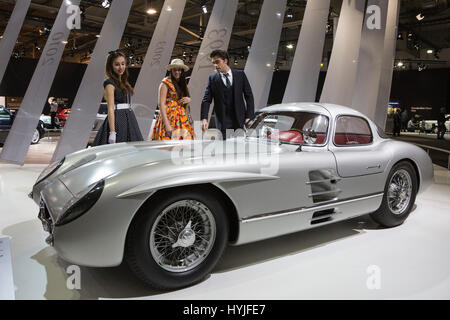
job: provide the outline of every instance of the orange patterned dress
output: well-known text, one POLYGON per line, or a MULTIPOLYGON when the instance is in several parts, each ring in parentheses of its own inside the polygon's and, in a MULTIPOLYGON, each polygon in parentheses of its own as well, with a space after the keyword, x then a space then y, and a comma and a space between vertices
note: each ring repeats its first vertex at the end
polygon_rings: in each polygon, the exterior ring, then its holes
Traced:
POLYGON ((177 95, 175 87, 170 78, 166 77, 161 81, 168 86, 168 90, 166 98, 166 110, 168 119, 173 129, 172 136, 167 135, 161 113, 158 116, 155 123, 150 140, 169 140, 174 139, 178 140, 185 139, 192 140, 195 138, 194 131, 188 119, 186 111, 177 95))

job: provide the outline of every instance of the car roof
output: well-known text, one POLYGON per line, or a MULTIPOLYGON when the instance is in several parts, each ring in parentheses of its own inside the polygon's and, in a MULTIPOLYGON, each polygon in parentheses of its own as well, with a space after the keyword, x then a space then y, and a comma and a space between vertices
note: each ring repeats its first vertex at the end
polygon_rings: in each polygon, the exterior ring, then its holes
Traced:
POLYGON ((335 104, 327 103, 295 102, 297 103, 290 103, 278 104, 263 108, 264 109, 258 110, 261 112, 277 112, 284 111, 293 112, 297 111, 308 112, 318 112, 323 114, 330 115, 334 118, 338 115, 343 114, 365 117, 364 118, 368 119, 365 115, 358 111, 349 107, 344 106, 335 104))

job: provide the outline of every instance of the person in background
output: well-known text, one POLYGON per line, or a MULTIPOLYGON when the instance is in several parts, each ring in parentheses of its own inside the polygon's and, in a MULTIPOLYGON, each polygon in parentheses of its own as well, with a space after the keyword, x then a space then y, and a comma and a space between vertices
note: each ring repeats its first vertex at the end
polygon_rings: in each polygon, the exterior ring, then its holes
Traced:
POLYGON ((412 118, 408 121, 407 127, 407 131, 410 132, 414 132, 416 128, 413 121, 414 121, 414 117, 410 117, 412 118))
POLYGON ((437 125, 438 129, 437 134, 437 139, 444 139, 444 137, 446 130, 445 122, 450 119, 450 115, 449 117, 445 117, 445 107, 440 108, 440 112, 437 121, 438 124, 437 125))
POLYGON ((207 86, 202 100, 201 109, 202 131, 208 130, 208 121, 210 105, 214 99, 214 110, 217 129, 222 132, 222 137, 226 140, 226 129, 231 129, 235 130, 250 125, 250 121, 254 116, 254 100, 250 84, 244 72, 239 70, 234 70, 229 67, 229 56, 227 52, 222 50, 213 50, 210 55, 211 60, 217 72, 209 76, 207 86))
POLYGON ((56 122, 56 116, 58 108, 58 103, 57 103, 55 98, 54 97, 50 97, 48 100, 50 107, 51 125, 52 129, 59 128, 59 126, 56 122))
POLYGON ((401 114, 401 121, 402 131, 407 131, 408 116, 408 112, 407 112, 406 108, 404 108, 401 114))
POLYGON ((135 115, 131 108, 131 95, 135 92, 128 81, 128 70, 126 58, 124 54, 117 50, 109 53, 106 64, 106 74, 107 78, 104 82, 104 96, 107 103, 108 114, 105 120, 99 130, 93 142, 93 146, 122 142, 143 141, 142 135, 139 128, 135 115))
POLYGON ((397 108, 395 112, 393 117, 394 123, 393 136, 400 136, 401 124, 401 120, 400 109, 397 108))
POLYGON ((190 122, 189 105, 191 100, 185 74, 189 69, 181 59, 173 59, 167 68, 170 74, 162 80, 159 89, 159 106, 160 112, 156 119, 150 140, 167 140, 176 139, 193 140, 195 136, 194 131, 190 122))

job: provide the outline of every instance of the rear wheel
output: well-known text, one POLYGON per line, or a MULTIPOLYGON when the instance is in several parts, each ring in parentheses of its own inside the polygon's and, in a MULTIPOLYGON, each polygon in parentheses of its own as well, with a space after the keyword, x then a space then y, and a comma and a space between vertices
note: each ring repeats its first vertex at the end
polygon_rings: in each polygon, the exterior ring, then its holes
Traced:
POLYGON ((386 183, 382 203, 378 210, 370 214, 371 218, 384 227, 393 227, 402 224, 406 219, 410 213, 416 197, 418 183, 415 170, 409 162, 403 161, 394 166, 391 170, 386 183))
POLYGON ((221 203, 203 188, 193 188, 189 191, 173 192, 162 194, 148 203, 133 222, 128 233, 126 249, 126 259, 130 267, 138 277, 155 288, 166 290, 176 289, 191 285, 202 280, 210 273, 223 253, 228 237, 228 225, 225 211, 221 203))

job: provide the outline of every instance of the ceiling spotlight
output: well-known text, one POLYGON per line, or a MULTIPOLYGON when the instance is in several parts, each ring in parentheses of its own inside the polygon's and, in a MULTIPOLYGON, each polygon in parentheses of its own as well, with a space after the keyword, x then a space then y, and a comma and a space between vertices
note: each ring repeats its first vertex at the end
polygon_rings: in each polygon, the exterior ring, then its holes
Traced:
POLYGON ((209 13, 208 12, 207 7, 204 3, 201 7, 202 9, 203 14, 209 13))
POLYGON ((420 63, 417 65, 418 69, 419 72, 425 70, 427 67, 428 66, 423 63, 420 63))
POLYGON ((184 57, 186 57, 186 51, 184 49, 182 55, 184 57))
POLYGON ((398 33, 398 37, 397 37, 399 40, 403 40, 403 35, 400 31, 400 33, 398 33))
POLYGON ((421 13, 419 13, 416 17, 416 19, 420 21, 424 19, 426 17, 421 13))
POLYGON ((38 51, 42 50, 41 49, 37 42, 35 42, 34 45, 36 50, 38 51))
POLYGON ((432 49, 428 49, 427 52, 427 54, 432 54, 433 52, 433 50, 432 49))
POLYGON ((109 0, 103 0, 101 4, 103 8, 109 8, 111 3, 109 0))
POLYGON ((238 64, 238 60, 235 56, 234 63, 236 66, 238 64))
POLYGON ((290 44, 287 45, 286 48, 291 49, 295 48, 294 47, 294 45, 290 43, 290 44))
POLYGON ((44 27, 39 29, 39 34, 42 36, 44 36, 50 33, 51 29, 47 26, 44 27))
POLYGON ((157 11, 153 8, 148 9, 146 12, 148 13, 146 14, 153 15, 157 13, 157 11))
POLYGON ((404 65, 402 61, 399 61, 397 64, 398 67, 402 67, 404 65))
POLYGON ((286 14, 286 18, 291 19, 293 19, 293 12, 291 8, 289 8, 286 14))

